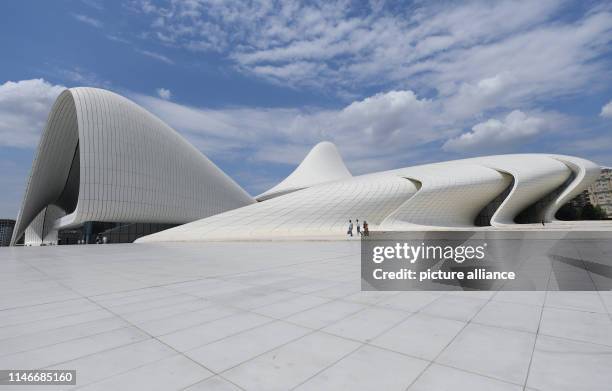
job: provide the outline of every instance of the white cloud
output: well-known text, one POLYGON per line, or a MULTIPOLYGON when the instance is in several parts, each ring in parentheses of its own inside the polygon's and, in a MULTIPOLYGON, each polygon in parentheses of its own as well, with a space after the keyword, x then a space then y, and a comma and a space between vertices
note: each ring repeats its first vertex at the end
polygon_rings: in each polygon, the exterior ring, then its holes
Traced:
POLYGON ((196 51, 217 51, 232 61, 239 70, 284 84, 322 87, 341 93, 358 90, 364 86, 389 86, 417 90, 421 88, 434 89, 441 96, 455 99, 452 109, 467 115, 480 109, 499 106, 508 107, 526 100, 571 93, 586 86, 609 69, 609 62, 602 55, 610 50, 612 15, 609 7, 593 5, 582 12, 572 8, 576 18, 557 18, 571 6, 558 0, 478 1, 455 3, 416 2, 409 5, 354 4, 343 1, 283 2, 264 0, 249 2, 200 0, 162 3, 158 6, 147 0, 140 1, 140 11, 151 18, 151 30, 148 35, 164 44, 196 51), (486 100, 478 90, 493 86, 482 85, 483 79, 500 83, 486 100))
POLYGON ((158 88, 156 91, 158 96, 163 99, 166 100, 170 100, 172 96, 172 94, 170 90, 165 88, 158 88))
MULTIPOLYGON (((146 36, 168 46, 199 52, 214 52, 232 62, 239 71, 283 85, 299 88, 306 87, 333 94, 348 102, 343 108, 302 110, 248 108, 215 111, 183 108, 198 117, 204 113, 211 126, 193 131, 194 135, 220 132, 214 144, 222 148, 241 144, 238 139, 226 135, 269 137, 262 152, 251 156, 254 160, 272 156, 279 161, 300 160, 297 151, 321 139, 335 140, 354 164, 366 167, 377 160, 389 166, 396 162, 384 156, 396 154, 405 160, 429 158, 440 153, 440 147, 462 154, 472 153, 486 145, 486 139, 505 141, 488 149, 509 151, 526 150, 519 141, 526 142, 552 132, 569 140, 567 122, 559 121, 560 114, 538 110, 543 104, 553 103, 563 96, 589 93, 606 85, 601 80, 609 80, 610 57, 605 55, 612 50, 612 9, 609 5, 593 3, 577 8, 566 2, 554 0, 531 1, 527 0, 475 1, 456 3, 415 2, 405 5, 374 2, 370 4, 323 0, 306 3, 257 0, 252 2, 201 0, 182 2, 153 2, 142 0, 137 11, 151 20, 146 36), (364 97, 363 91, 390 90, 390 85, 395 91, 364 97), (250 117, 267 119, 249 122, 250 117)), ((172 115, 179 123, 186 120, 172 115)))
MULTIPOLYGON (((442 150, 463 153, 481 149, 486 152, 514 147, 545 132, 562 131, 560 115, 548 112, 524 112, 515 110, 502 119, 491 119, 472 126, 470 131, 460 135, 460 129, 468 128, 473 124, 448 111, 446 106, 440 100, 420 98, 411 90, 393 90, 355 101, 339 109, 311 108, 280 108, 240 107, 213 109, 189 106, 170 101, 172 91, 160 87, 156 95, 128 94, 131 98, 179 131, 198 148, 216 160, 243 160, 261 163, 277 163, 294 164, 300 161, 310 147, 322 140, 331 140, 339 146, 350 167, 358 173, 398 167, 411 161, 428 161, 442 157, 442 150)), ((0 144, 31 148, 35 146, 53 101, 65 87, 52 85, 41 79, 8 82, 0 86, 0 144)))
POLYGON ((103 27, 103 23, 97 19, 81 14, 73 14, 73 17, 77 20, 81 22, 89 25, 96 28, 101 28, 103 27))
POLYGON ((141 54, 155 59, 170 65, 174 64, 174 61, 168 57, 159 53, 154 52, 146 50, 136 49, 137 52, 141 54))
POLYGON ((605 118, 612 118, 612 101, 610 101, 602 107, 600 114, 600 116, 604 117, 605 118))
POLYGON ((52 105, 56 98, 66 87, 59 85, 53 85, 42 79, 32 79, 14 82, 8 81, 0 85, 0 146, 31 148, 35 147, 43 128, 52 105))
POLYGON ((330 140, 338 144, 350 167, 358 172, 397 167, 403 161, 420 156, 428 143, 440 142, 457 133, 450 130, 450 124, 441 120, 440 105, 436 102, 418 97, 410 90, 394 90, 354 102, 340 109, 306 108, 242 108, 210 109, 187 106, 155 97, 135 94, 132 98, 180 132, 201 150, 213 158, 226 160, 239 159, 262 163, 280 163, 293 164, 299 162, 313 145, 322 140, 330 140))
POLYGON ((551 118, 546 119, 540 116, 531 116, 519 110, 514 110, 501 120, 491 119, 477 124, 472 127, 471 131, 462 134, 445 142, 443 146, 444 150, 457 152, 476 151, 485 151, 487 152, 505 150, 510 150, 518 144, 523 143, 536 137, 552 127, 554 120, 551 118))

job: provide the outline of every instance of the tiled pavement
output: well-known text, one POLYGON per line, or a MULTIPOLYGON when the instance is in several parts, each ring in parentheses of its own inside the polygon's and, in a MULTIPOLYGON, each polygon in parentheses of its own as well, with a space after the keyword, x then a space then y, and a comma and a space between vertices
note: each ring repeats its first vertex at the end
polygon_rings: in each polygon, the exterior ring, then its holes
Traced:
MULTIPOLYGON (((360 292, 359 242, 243 242, 229 243, 113 245, 0 249, 0 369, 55 368, 77 370, 77 389, 218 390, 261 389, 338 390, 609 390, 612 383, 612 292, 360 292)), ((16 390, 36 389, 20 385, 16 390)))

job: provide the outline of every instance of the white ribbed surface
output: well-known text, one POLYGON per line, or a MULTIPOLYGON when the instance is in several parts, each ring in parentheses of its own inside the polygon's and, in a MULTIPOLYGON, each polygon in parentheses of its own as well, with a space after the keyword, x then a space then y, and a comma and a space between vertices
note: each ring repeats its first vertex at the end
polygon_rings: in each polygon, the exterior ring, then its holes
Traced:
MULTIPOLYGON (((78 140, 77 117, 74 101, 69 90, 65 90, 57 99, 52 108, 46 125, 43 131, 33 163, 31 172, 27 182, 26 191, 13 233, 13 245, 32 221, 52 202, 59 197, 64 187, 78 140)), ((31 239, 31 244, 42 240, 44 235, 41 216, 40 223, 36 225, 36 229, 28 235, 31 239)))
POLYGON ((422 186, 418 193, 385 219, 380 229, 393 230, 410 229, 417 226, 473 227, 475 218, 483 207, 492 200, 508 186, 510 180, 497 171, 475 164, 466 163, 462 164, 435 164, 397 170, 394 174, 420 181, 422 186))
POLYGON ((563 205, 577 196, 586 188, 597 180, 601 173, 601 167, 587 160, 570 156, 563 156, 555 155, 553 157, 567 165, 574 172, 574 179, 566 188, 549 206, 545 212, 545 217, 546 221, 550 221, 555 220, 555 214, 563 205))
POLYGON ((250 204, 254 200, 230 178, 176 132, 160 120, 128 99, 108 91, 94 88, 72 88, 62 93, 53 107, 36 155, 20 214, 18 218, 13 240, 17 239, 38 213, 58 198, 64 187, 76 145, 78 140, 80 157, 80 181, 78 203, 75 211, 55 223, 56 228, 75 226, 87 221, 172 223, 184 223, 250 204))
POLYGON ((54 205, 49 205, 40 212, 25 230, 24 241, 24 245, 29 246, 27 245, 53 244, 57 244, 58 235, 58 231, 53 228, 55 220, 65 215, 65 212, 60 208, 54 205))
POLYGON ((144 241, 168 240, 235 239, 336 236, 346 234, 349 219, 362 221, 367 220, 371 228, 377 225, 418 190, 411 181, 396 176, 386 175, 367 175, 332 183, 316 186, 198 221, 148 236, 144 241))
POLYGON ((572 158, 554 155, 524 154, 483 157, 411 167, 355 177, 321 185, 316 185, 252 205, 141 238, 137 242, 173 241, 230 240, 301 238, 345 238, 349 219, 367 220, 371 230, 405 230, 475 228, 475 218, 483 208, 506 190, 514 177, 512 190, 495 212, 491 221, 493 227, 479 227, 479 229, 508 228, 521 228, 520 224, 514 224, 514 218, 532 204, 555 191, 560 193, 541 210, 557 210, 567 197, 584 189, 594 180, 594 164, 582 159, 571 160, 578 170, 589 172, 566 185, 568 190, 558 189, 570 177, 572 170, 563 162, 572 158))
POLYGON ((491 221, 494 226, 514 225, 513 219, 523 210, 560 186, 571 176, 571 170, 564 164, 548 155, 501 155, 503 156, 487 157, 481 159, 482 163, 497 170, 510 174, 514 179, 514 185, 510 193, 494 215, 491 221))
POLYGON ((346 179, 352 176, 346 167, 337 149, 333 143, 329 142, 320 142, 311 150, 297 168, 284 180, 272 188, 256 197, 257 200, 261 201, 269 199, 297 190, 303 189, 314 185, 346 179))

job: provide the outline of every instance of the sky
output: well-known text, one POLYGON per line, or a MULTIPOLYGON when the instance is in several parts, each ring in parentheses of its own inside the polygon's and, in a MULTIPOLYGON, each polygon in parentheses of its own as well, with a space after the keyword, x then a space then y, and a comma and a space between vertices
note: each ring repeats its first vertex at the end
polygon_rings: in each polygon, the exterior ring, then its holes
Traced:
POLYGON ((112 1, 84 0, 5 0, 0 5, 0 218, 16 218, 40 135, 52 103, 65 87, 90 86, 112 90, 138 103, 177 130, 253 196, 263 192, 287 176, 318 141, 334 141, 352 174, 357 174, 466 157, 505 153, 557 153, 584 157, 604 166, 612 166, 612 3, 605 1, 426 1, 388 2, 376 0, 355 2, 330 0, 306 2, 257 0, 239 2, 231 0, 112 1))

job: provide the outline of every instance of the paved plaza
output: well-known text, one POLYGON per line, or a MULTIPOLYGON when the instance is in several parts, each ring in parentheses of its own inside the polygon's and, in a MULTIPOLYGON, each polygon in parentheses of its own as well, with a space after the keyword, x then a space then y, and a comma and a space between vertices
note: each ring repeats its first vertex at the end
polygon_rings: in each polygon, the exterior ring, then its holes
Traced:
MULTIPOLYGON (((609 390, 612 383, 612 292, 360 292, 360 245, 358 241, 312 242, 178 243, 0 248, 0 369, 26 369, 43 368, 76 369, 78 390, 241 390, 339 390, 609 390)), ((31 386, 0 386, 0 390, 41 389, 31 386)), ((600 250, 612 256, 612 246, 600 250)), ((45 390, 67 388, 44 386, 45 390)))

